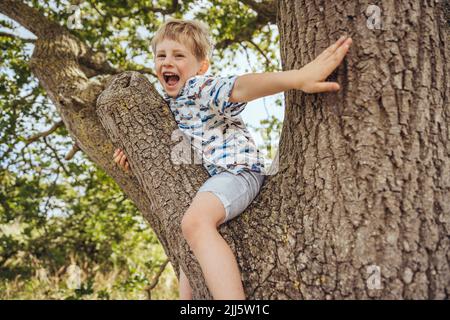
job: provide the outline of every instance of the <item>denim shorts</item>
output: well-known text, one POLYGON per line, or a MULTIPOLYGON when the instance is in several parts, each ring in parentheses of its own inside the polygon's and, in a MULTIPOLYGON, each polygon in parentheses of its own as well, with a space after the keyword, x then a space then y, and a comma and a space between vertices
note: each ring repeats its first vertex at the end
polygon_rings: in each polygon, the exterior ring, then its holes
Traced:
POLYGON ((250 171, 245 170, 245 171, 235 174, 225 171, 212 176, 201 186, 197 192, 204 192, 209 191, 216 195, 221 201, 225 207, 226 215, 222 223, 222 224, 234 218, 243 212, 250 204, 260 191, 265 179, 265 175, 250 171))

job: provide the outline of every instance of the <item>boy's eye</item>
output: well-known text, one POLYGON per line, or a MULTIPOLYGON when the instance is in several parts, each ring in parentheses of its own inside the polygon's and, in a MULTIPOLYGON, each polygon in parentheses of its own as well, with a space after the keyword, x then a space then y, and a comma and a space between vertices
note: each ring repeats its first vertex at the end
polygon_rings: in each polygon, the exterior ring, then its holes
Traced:
MULTIPOLYGON (((183 55, 177 55, 174 57, 179 58, 181 58, 185 56, 183 55)), ((166 56, 164 55, 158 55, 157 58, 163 58, 166 56)))

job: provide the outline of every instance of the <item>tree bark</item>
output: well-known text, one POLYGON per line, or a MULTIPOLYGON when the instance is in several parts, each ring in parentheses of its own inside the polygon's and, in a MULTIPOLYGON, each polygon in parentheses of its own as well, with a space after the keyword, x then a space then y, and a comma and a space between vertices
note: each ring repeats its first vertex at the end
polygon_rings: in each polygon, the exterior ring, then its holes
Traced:
MULTIPOLYGON (((297 91, 286 94, 286 112, 280 147, 282 173, 286 182, 281 194, 292 192, 298 209, 292 227, 297 233, 297 240, 291 250, 297 259, 289 261, 289 266, 296 266, 296 277, 300 283, 299 291, 302 298, 407 298, 448 299, 450 287, 449 252, 450 212, 449 49, 449 36, 442 3, 413 1, 379 1, 381 29, 366 27, 373 22, 369 1, 324 2, 320 1, 279 1, 279 26, 281 41, 281 53, 284 69, 298 68, 308 62, 345 32, 353 38, 353 44, 345 61, 333 78, 341 82, 342 88, 337 94, 307 95, 297 91), (378 275, 382 278, 380 286, 374 281, 378 275)), ((293 202, 285 207, 294 208, 293 202)))
MULTIPOLYGON (((367 2, 279 1, 277 6, 283 69, 298 68, 311 60, 345 31, 353 37, 354 44, 348 57, 335 75, 343 88, 337 94, 309 95, 290 90, 286 95, 286 112, 280 144, 278 173, 268 177, 259 195, 241 216, 221 227, 220 231, 237 256, 247 297, 253 299, 427 298, 432 299, 448 299, 450 288, 449 252, 450 204, 449 58, 448 29, 445 23, 443 5, 435 2, 419 5, 419 1, 381 2, 382 16, 381 30, 367 28, 367 2)), ((103 60, 87 67, 82 58, 96 56, 80 41, 61 27, 42 29, 27 22, 45 19, 39 12, 16 1, 0 1, 0 11, 38 34, 31 63, 33 72, 54 102, 72 137, 91 160, 113 177, 142 213, 156 233, 176 271, 180 264, 188 274, 196 299, 210 299, 201 271, 181 234, 180 221, 197 189, 207 177, 206 169, 197 164, 173 164, 173 156, 180 146, 175 123, 168 107, 144 76, 131 72, 108 78, 91 76, 109 68, 103 60), (131 174, 123 173, 111 160, 114 147, 124 148, 133 170, 131 174)))

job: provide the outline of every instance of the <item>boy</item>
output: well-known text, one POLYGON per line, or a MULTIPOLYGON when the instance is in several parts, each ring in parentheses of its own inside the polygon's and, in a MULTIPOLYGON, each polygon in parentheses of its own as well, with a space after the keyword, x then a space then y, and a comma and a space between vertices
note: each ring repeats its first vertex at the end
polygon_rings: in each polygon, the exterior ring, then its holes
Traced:
MULTIPOLYGON (((218 232, 218 226, 239 215, 251 203, 258 193, 264 181, 264 166, 254 142, 239 115, 248 101, 285 91, 295 89, 310 93, 340 90, 337 83, 324 81, 341 62, 353 40, 342 37, 310 63, 300 69, 281 72, 248 74, 241 76, 222 77, 204 76, 209 67, 209 57, 212 49, 208 29, 201 22, 170 19, 159 28, 152 41, 152 49, 155 55, 155 65, 157 77, 164 89, 164 98, 168 102, 178 124, 179 129, 193 141, 195 150, 199 153, 210 177, 198 191, 184 215, 181 224, 182 233, 201 266, 207 285, 214 299, 245 299, 244 293, 237 262, 231 249, 218 232)), ((192 291, 185 274, 180 267, 180 299, 192 299, 192 291)), ((117 149, 114 155, 114 161, 127 171, 131 168, 122 150, 117 149)))

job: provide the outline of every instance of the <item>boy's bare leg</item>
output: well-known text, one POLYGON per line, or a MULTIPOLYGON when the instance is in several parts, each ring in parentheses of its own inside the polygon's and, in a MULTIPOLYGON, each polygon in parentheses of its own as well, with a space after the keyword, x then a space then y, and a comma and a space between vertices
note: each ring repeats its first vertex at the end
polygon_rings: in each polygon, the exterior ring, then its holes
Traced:
POLYGON ((225 217, 225 209, 221 201, 212 192, 199 192, 193 200, 183 219, 182 224, 183 234, 195 255, 200 265, 208 287, 215 300, 245 300, 245 296, 242 284, 238 265, 232 250, 217 230, 218 226, 225 217))
POLYGON ((180 271, 179 290, 179 299, 182 300, 192 300, 192 289, 186 276, 181 267, 180 266, 180 271))

